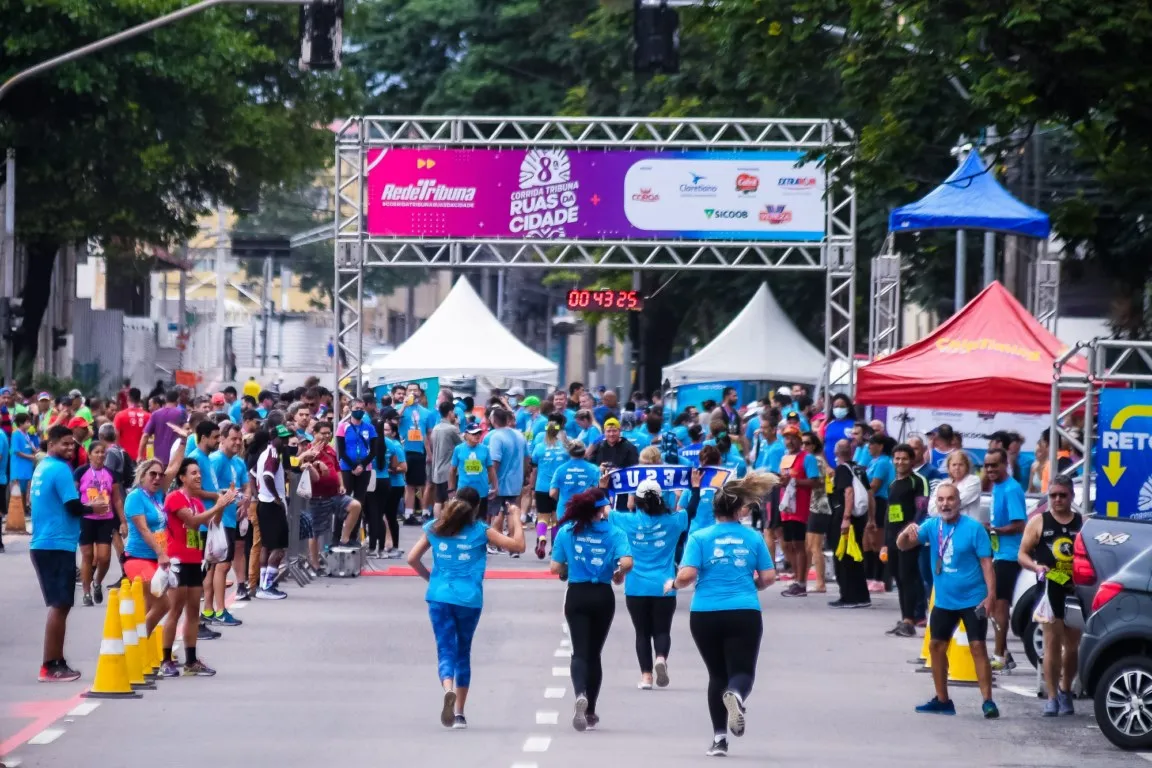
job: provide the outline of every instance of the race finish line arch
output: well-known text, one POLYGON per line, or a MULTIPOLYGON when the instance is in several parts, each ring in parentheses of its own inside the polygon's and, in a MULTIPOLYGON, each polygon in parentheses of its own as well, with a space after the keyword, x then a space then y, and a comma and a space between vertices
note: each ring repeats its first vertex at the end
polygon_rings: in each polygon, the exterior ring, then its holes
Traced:
POLYGON ((534 268, 576 270, 719 270, 824 272, 826 281, 824 390, 833 369, 852 371, 854 344, 856 198, 851 179, 853 134, 842 121, 816 119, 730 118, 350 117, 335 132, 334 318, 336 343, 334 393, 349 375, 362 376, 364 270, 380 268, 534 268), (821 161, 802 162, 814 153, 821 161))

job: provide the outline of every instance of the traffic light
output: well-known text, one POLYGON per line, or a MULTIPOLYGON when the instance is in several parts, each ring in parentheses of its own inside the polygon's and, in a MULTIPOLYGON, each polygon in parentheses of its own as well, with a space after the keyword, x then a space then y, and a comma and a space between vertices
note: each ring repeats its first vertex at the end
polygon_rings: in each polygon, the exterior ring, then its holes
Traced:
POLYGON ((340 68, 341 62, 342 34, 342 24, 344 12, 344 0, 314 0, 300 7, 299 35, 301 47, 300 68, 306 70, 332 70, 340 68))
POLYGON ((53 351, 64 348, 67 344, 65 328, 53 327, 51 331, 52 335, 52 347, 53 351))
POLYGON ((243 259, 266 258, 288 258, 291 254, 290 238, 272 235, 245 235, 237 234, 232 236, 231 243, 231 250, 234 258, 243 259))
POLYGON ((634 71, 638 74, 676 74, 679 70, 679 21, 677 12, 664 2, 657 6, 649 6, 640 0, 636 0, 634 7, 634 38, 636 46, 634 61, 634 71))
POLYGON ((21 330, 24 318, 24 311, 21 298, 0 298, 0 332, 5 340, 12 341, 21 330))

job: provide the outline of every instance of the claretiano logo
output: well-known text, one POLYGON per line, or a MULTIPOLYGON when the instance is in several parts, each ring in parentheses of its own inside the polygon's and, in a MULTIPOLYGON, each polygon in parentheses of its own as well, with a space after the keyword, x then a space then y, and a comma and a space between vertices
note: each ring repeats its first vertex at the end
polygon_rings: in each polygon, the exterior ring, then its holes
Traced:
POLYGON ((678 187, 682 196, 691 197, 708 197, 715 196, 718 191, 718 187, 712 184, 702 183, 707 181, 707 177, 698 174, 694 172, 690 172, 691 182, 682 184, 678 187))

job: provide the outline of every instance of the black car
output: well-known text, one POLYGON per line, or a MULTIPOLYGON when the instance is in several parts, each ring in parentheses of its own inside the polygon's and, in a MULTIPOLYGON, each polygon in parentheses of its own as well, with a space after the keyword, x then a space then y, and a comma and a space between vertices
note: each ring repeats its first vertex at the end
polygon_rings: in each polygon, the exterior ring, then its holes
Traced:
POLYGON ((1083 632, 1079 660, 1079 680, 1086 694, 1093 699, 1096 718, 1100 730, 1113 744, 1124 749, 1145 750, 1152 748, 1152 524, 1144 521, 1088 516, 1075 540, 1073 554, 1074 595, 1066 598, 1066 625, 1083 632))

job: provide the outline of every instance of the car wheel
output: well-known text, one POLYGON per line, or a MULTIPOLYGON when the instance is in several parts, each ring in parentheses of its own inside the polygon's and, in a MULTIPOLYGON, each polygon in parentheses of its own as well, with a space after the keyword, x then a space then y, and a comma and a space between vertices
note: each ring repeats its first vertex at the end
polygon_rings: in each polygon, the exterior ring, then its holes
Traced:
POLYGON ((1098 725, 1108 740, 1118 747, 1128 750, 1143 750, 1152 748, 1152 660, 1142 656, 1128 656, 1116 661, 1105 671, 1095 688, 1094 707, 1098 725))
POLYGON ((1039 624, 1034 621, 1029 620, 1024 629, 1021 638, 1026 656, 1034 668, 1039 669, 1043 660, 1043 631, 1039 624))

